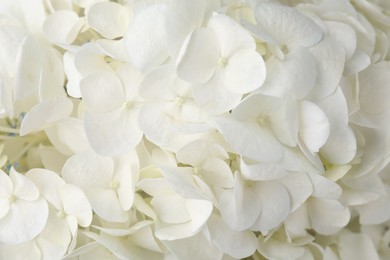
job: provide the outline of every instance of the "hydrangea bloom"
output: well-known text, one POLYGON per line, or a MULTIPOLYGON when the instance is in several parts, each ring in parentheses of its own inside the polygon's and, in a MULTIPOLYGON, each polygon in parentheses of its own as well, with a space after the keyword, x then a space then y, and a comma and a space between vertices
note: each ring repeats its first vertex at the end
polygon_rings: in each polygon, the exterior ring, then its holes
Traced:
POLYGON ((212 260, 245 259, 388 259, 390 255, 390 104, 390 4, 385 0, 154 0, 140 1, 118 0, 1 0, 0 9, 0 259, 208 259, 212 260))

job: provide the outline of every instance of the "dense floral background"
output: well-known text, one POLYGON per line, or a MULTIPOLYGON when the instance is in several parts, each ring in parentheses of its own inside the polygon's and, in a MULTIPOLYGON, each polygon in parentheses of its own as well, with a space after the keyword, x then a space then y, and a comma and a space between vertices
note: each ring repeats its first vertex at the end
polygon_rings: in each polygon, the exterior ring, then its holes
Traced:
POLYGON ((174 260, 289 259, 361 260, 390 259, 390 54, 390 1, 383 0, 96 0, 0 0, 0 260, 69 259, 151 259, 174 260))

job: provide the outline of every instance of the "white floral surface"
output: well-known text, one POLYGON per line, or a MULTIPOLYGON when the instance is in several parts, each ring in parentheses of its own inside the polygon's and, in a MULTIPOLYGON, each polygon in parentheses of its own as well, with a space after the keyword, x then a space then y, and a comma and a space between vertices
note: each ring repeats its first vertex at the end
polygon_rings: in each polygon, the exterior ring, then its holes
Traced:
POLYGON ((390 29, 390 0, 24 0, 0 0, 0 260, 66 259, 73 260, 125 259, 198 260, 265 259, 390 260, 390 29))

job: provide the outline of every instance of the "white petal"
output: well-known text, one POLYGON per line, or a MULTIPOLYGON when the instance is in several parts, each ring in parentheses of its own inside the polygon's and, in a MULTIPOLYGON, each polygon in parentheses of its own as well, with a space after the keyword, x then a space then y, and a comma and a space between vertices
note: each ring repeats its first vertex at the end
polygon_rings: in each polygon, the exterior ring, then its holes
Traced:
POLYGON ((48 216, 48 206, 46 202, 42 197, 36 200, 31 202, 30 201, 18 200, 14 202, 9 211, 7 215, 0 220, 0 241, 4 243, 11 244, 19 244, 35 238, 43 229, 46 223, 48 216))
POLYGON ((116 60, 122 61, 124 62, 128 60, 128 58, 126 50, 124 44, 123 37, 122 39, 116 40, 99 39, 95 41, 97 45, 107 56, 114 58, 116 60))
POLYGON ((341 258, 346 260, 361 259, 366 259, 379 260, 378 252, 374 245, 372 239, 368 235, 362 234, 349 233, 345 233, 340 236, 340 239, 338 245, 339 249, 338 251, 341 258))
POLYGON ((155 5, 144 9, 137 14, 132 21, 129 26, 124 39, 125 45, 131 64, 141 71, 147 71, 161 64, 168 56, 168 52, 166 46, 165 31, 163 27, 165 15, 165 5, 155 5))
POLYGON ((201 174, 203 174, 204 179, 207 184, 216 185, 214 186, 225 188, 230 188, 232 187, 234 182, 233 179, 233 175, 229 166, 226 162, 220 159, 216 158, 210 158, 205 161, 201 168, 201 174))
POLYGON ((299 134, 303 141, 311 152, 316 152, 324 145, 328 138, 330 129, 329 122, 326 116, 322 110, 316 105, 308 101, 305 100, 300 103, 299 109, 300 117, 300 121, 299 134))
POLYGON ((111 180, 114 168, 113 162, 111 158, 103 157, 98 155, 93 152, 84 152, 86 153, 77 154, 73 156, 68 159, 63 167, 62 171, 62 175, 63 179, 67 182, 78 186, 87 192, 92 188, 103 188, 108 187, 111 180))
POLYGON ((288 46, 295 47, 300 46, 305 47, 309 47, 319 42, 322 38, 322 32, 320 28, 313 20, 298 12, 295 8, 271 3, 259 3, 256 7, 255 12, 255 16, 258 28, 264 33, 274 39, 280 45, 284 44, 288 46))
POLYGON ((363 225, 374 225, 386 222, 390 219, 390 201, 388 196, 384 196, 379 199, 374 201, 372 201, 364 205, 358 206, 356 207, 359 213, 359 222, 363 225))
POLYGON ((71 52, 68 51, 64 53, 63 58, 63 63, 64 71, 67 77, 67 79, 66 90, 68 95, 75 98, 81 98, 81 95, 79 83, 82 78, 81 74, 77 69, 75 65, 75 54, 71 52))
POLYGON ((184 146, 177 152, 176 157, 180 162, 194 166, 201 166, 206 160, 210 158, 215 157, 223 159, 228 159, 228 155, 224 148, 216 143, 204 140, 196 140, 196 141, 189 143, 184 146))
POLYGON ((258 196, 257 192, 258 186, 256 183, 252 183, 252 186, 246 185, 245 181, 237 171, 235 174, 235 184, 233 189, 226 190, 220 195, 219 202, 219 208, 223 221, 233 230, 239 231, 243 231, 247 229, 253 225, 259 216, 262 209, 258 196))
POLYGON ((130 19, 129 12, 126 7, 117 3, 109 2, 97 2, 88 9, 87 16, 87 21, 89 25, 97 31, 104 37, 109 39, 113 39, 118 37, 123 36, 126 30, 130 19))
POLYGON ((222 258, 222 252, 218 249, 211 243, 207 239, 201 232, 196 235, 192 237, 184 239, 180 239, 171 241, 166 240, 161 242, 174 254, 177 259, 196 260, 202 259, 203 260, 214 260, 222 258))
POLYGON ((310 53, 311 52, 316 62, 317 71, 317 75, 316 84, 308 96, 315 100, 320 100, 328 95, 332 94, 337 87, 343 74, 345 61, 345 52, 340 45, 337 44, 328 38, 326 38, 315 46, 310 49, 310 53))
POLYGON ((11 202, 9 201, 9 197, 0 197, 0 219, 4 217, 9 211, 11 206, 11 202))
POLYGON ((50 203, 58 210, 62 209, 62 205, 58 195, 58 191, 59 187, 65 184, 65 182, 59 175, 54 172, 44 169, 32 169, 27 172, 25 176, 31 180, 37 187, 40 192, 41 196, 50 203))
POLYGON ((75 12, 66 10, 60 10, 48 16, 43 25, 43 30, 46 36, 51 42, 61 44, 71 44, 75 39, 84 23, 84 21, 80 18, 78 16, 75 12))
POLYGON ((25 176, 19 173, 13 168, 11 168, 9 175, 10 178, 13 184, 13 195, 17 198, 22 199, 20 200, 34 201, 38 199, 40 195, 38 188, 35 185, 32 181, 25 176))
POLYGON ((194 31, 186 40, 181 50, 181 54, 178 58, 177 67, 177 73, 180 78, 188 82, 195 84, 201 84, 207 82, 212 76, 214 74, 217 67, 220 56, 220 49, 217 37, 214 32, 209 29, 202 28, 194 31), (207 49, 203 47, 207 45, 207 49))
POLYGON ((190 200, 187 200, 186 205, 188 211, 191 217, 191 230, 194 234, 200 230, 206 222, 211 214, 213 210, 213 206, 211 202, 207 200, 188 199, 190 200))
POLYGON ((269 118, 271 127, 276 137, 284 144, 290 146, 296 146, 298 142, 298 116, 297 105, 295 101, 287 99, 284 104, 280 105, 277 109, 270 111, 268 118, 269 118))
POLYGON ((81 93, 83 100, 86 104, 87 108, 97 112, 108 112, 113 110, 122 106, 125 101, 125 95, 120 81, 114 73, 106 72, 98 72, 89 75, 83 79, 80 83, 80 87, 81 93))
POLYGON ((36 41, 31 37, 26 37, 22 43, 22 45, 18 53, 16 64, 16 70, 14 92, 14 97, 16 100, 23 99, 29 97, 37 92, 39 87, 41 83, 41 79, 43 71, 43 51, 36 41))
POLYGON ((234 93, 242 94, 250 92, 258 88, 262 85, 265 80, 266 74, 266 68, 263 59, 260 54, 253 50, 249 50, 245 49, 237 52, 232 56, 228 58, 227 63, 223 70, 224 76, 224 84, 227 89, 228 90, 234 93))
POLYGON ((64 211, 68 215, 73 216, 77 218, 79 225, 83 227, 87 227, 91 224, 92 218, 92 209, 90 204, 87 198, 83 192, 80 188, 74 185, 70 184, 66 184, 61 186, 58 192, 61 199, 64 211))
POLYGON ((92 206, 93 211, 99 216, 104 219, 111 222, 125 222, 129 219, 129 214, 121 208, 116 192, 112 189, 99 189, 95 188, 90 190, 87 194, 87 196, 92 206))
POLYGON ((120 108, 111 112, 100 114, 85 113, 85 128, 91 147, 99 154, 107 156, 118 155, 126 153, 132 150, 140 141, 143 134, 139 128, 137 123, 138 113, 135 109, 120 108))
POLYGON ((173 224, 183 223, 192 220, 187 210, 186 205, 186 199, 175 193, 165 195, 156 197, 152 199, 151 203, 158 217, 159 218, 166 223, 173 224))
POLYGON ((11 180, 7 174, 3 171, 0 168, 0 188, 1 186, 0 192, 0 196, 2 197, 6 197, 12 194, 13 190, 13 185, 11 180))
POLYGON ((203 20, 207 10, 208 1, 204 0, 194 1, 186 1, 176 0, 171 2, 168 8, 165 21, 164 20, 167 37, 167 46, 172 57, 176 57, 185 39, 192 31, 201 26, 203 20))
POLYGON ((80 119, 72 117, 68 117, 55 122, 55 124, 50 127, 45 129, 45 131, 50 141, 57 150, 62 153, 66 155, 72 155, 76 153, 80 153, 91 150, 85 131, 83 121, 80 119))
POLYGON ((313 185, 310 179, 306 173, 296 172, 290 172, 289 174, 281 178, 281 179, 277 181, 284 185, 288 192, 290 197, 291 203, 291 211, 293 212, 298 208, 308 199, 311 194, 312 196, 313 189, 313 185))
POLYGON ((271 238, 267 240, 261 235, 258 238, 258 249, 261 254, 265 257, 269 259, 300 259, 304 253, 305 252, 305 248, 284 242, 271 238))
POLYGON ((50 101, 46 101, 39 103, 32 108, 26 115, 23 120, 21 126, 20 135, 26 135, 34 131, 38 131, 45 127, 50 123, 52 123, 60 119, 67 117, 71 113, 73 108, 73 104, 71 100, 65 97, 63 98, 58 98, 50 101))
POLYGON ((287 172, 283 166, 278 163, 252 163, 246 162, 245 158, 241 158, 240 165, 241 171, 243 176, 247 179, 257 181, 273 180, 278 179, 288 174, 287 173, 287 172))
POLYGON ((300 47, 290 51, 282 61, 277 58, 269 59, 267 62, 267 79, 263 87, 258 91, 264 94, 279 97, 292 96, 296 99, 302 99, 310 92, 316 83, 317 73, 316 63, 311 53, 305 48, 300 47))
POLYGON ((256 119, 260 116, 265 116, 269 114, 273 111, 278 109, 278 108, 283 106, 283 99, 269 96, 254 94, 256 95, 251 95, 247 97, 233 110, 232 115, 239 120, 256 119))
POLYGON ((218 70, 212 78, 204 84, 194 86, 193 94, 196 104, 209 114, 216 115, 221 114, 227 112, 237 106, 241 100, 242 94, 239 94, 228 91, 225 87, 224 82, 224 75, 223 70, 218 70))
POLYGON ((283 148, 282 146, 268 129, 258 126, 254 123, 250 122, 243 122, 230 118, 219 117, 214 119, 217 128, 223 135, 229 144, 233 147, 235 151, 241 155, 260 162, 275 162, 281 159, 283 155, 283 148))
POLYGON ((234 231, 229 228, 217 215, 212 214, 207 224, 208 229, 210 233, 211 241, 223 252, 235 258, 243 258, 247 257, 251 255, 256 251, 257 245, 256 236, 252 232, 248 231, 234 231))
POLYGON ((286 188, 282 184, 272 181, 267 182, 260 182, 257 192, 261 207, 262 208, 258 219, 250 229, 255 230, 265 233, 281 224, 287 217, 290 213, 291 207, 290 197, 286 188))
POLYGON ((116 190, 118 195, 119 201, 123 210, 129 210, 132 206, 134 201, 135 191, 135 186, 138 181, 139 177, 139 171, 140 167, 137 153, 135 151, 131 151, 131 152, 127 154, 122 157, 116 158, 115 163, 115 173, 113 181, 119 183, 119 187, 116 190))
POLYGON ((350 213, 349 209, 341 204, 336 200, 322 199, 318 199, 312 198, 308 201, 309 215, 311 223, 314 230, 320 234, 327 235, 332 234, 336 232, 345 226, 346 226, 350 219, 350 213))
POLYGON ((342 193, 342 189, 339 185, 334 182, 319 174, 315 173, 308 173, 308 175, 313 185, 313 192, 312 196, 314 197, 330 199, 338 199, 342 193))
POLYGON ((246 49, 251 50, 255 50, 255 42, 250 33, 246 30, 239 24, 231 18, 227 16, 222 14, 218 14, 214 13, 214 15, 210 19, 206 27, 214 31, 217 36, 221 46, 221 55, 226 58, 230 57, 240 50, 246 49))
POLYGON ((329 137, 326 143, 321 147, 320 152, 321 156, 329 162, 333 164, 338 164, 340 165, 349 163, 355 156, 357 152, 357 144, 356 139, 354 133, 350 127, 346 127, 331 132, 329 137))
POLYGON ((359 74, 359 97, 361 109, 371 114, 376 114, 382 112, 388 108, 389 104, 386 97, 390 95, 390 88, 386 87, 390 79, 389 74, 386 72, 390 69, 390 64, 386 62, 382 62, 371 66, 359 74))
POLYGON ((324 112, 326 114, 330 124, 331 130, 335 129, 345 128, 348 124, 349 118, 349 114, 347 102, 346 97, 340 87, 338 87, 333 94, 327 97, 316 103, 324 112))

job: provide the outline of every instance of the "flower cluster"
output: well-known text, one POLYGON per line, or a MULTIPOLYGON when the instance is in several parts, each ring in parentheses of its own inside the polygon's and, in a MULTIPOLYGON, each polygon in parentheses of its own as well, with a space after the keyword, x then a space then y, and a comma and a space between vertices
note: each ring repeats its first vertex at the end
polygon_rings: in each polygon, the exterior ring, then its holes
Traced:
POLYGON ((245 258, 260 259, 389 259, 390 252, 390 3, 385 0, 97 0, 1 0, 0 8, 0 259, 165 259, 224 260, 245 258))

